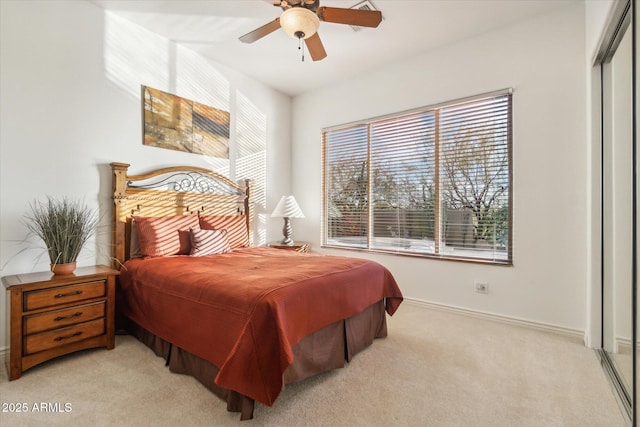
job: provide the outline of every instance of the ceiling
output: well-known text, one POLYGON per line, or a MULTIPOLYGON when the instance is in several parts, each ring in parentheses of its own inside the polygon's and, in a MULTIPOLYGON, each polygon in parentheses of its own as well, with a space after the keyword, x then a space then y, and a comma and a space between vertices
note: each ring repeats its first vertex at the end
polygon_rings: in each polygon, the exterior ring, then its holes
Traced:
MULTIPOLYGON (((307 54, 303 63, 297 41, 279 30, 251 44, 240 43, 239 37, 275 19, 280 15, 281 9, 272 5, 270 0, 89 0, 101 7, 160 35, 198 52, 205 57, 252 77, 282 92, 292 96, 357 75, 418 54, 552 11, 576 0, 370 0, 374 7, 382 12, 383 22, 376 28, 363 28, 356 32, 348 25, 321 22, 318 31, 328 55, 324 60, 314 62, 307 54)), ((349 8, 363 0, 321 0, 321 6, 349 8)))

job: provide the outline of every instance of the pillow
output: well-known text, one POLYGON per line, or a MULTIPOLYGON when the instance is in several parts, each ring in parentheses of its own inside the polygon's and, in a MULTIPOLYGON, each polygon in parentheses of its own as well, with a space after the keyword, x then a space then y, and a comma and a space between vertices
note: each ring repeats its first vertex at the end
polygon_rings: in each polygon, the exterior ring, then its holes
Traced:
POLYGON ((219 230, 226 229, 229 242, 232 249, 240 248, 249 246, 249 240, 245 215, 220 216, 212 215, 200 215, 199 220, 200 228, 207 230, 219 230))
POLYGON ((195 256, 201 256, 226 253, 231 252, 231 248, 227 236, 227 230, 206 230, 198 228, 192 228, 190 232, 191 240, 191 250, 190 255, 195 256))
POLYGON ((134 217, 138 230, 138 234, 140 249, 143 255, 152 257, 173 255, 190 253, 190 237, 189 230, 193 227, 198 227, 198 219, 197 215, 191 214, 166 217, 142 217, 138 216, 134 217))
POLYGON ((129 259, 138 258, 144 257, 140 249, 139 239, 138 232, 138 228, 134 218, 131 218, 130 229, 129 259))

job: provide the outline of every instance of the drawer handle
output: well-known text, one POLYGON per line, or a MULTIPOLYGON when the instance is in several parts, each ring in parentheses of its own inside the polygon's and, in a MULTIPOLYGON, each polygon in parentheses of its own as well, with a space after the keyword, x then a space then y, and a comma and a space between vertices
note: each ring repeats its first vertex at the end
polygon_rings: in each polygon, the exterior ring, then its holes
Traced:
POLYGON ((82 290, 78 290, 76 291, 70 292, 65 294, 59 293, 61 294, 57 294, 53 297, 57 298, 61 298, 76 295, 82 294, 83 292, 82 290))
POLYGON ((78 331, 74 333, 69 335, 56 337, 54 340, 55 341, 60 341, 78 336, 79 336, 83 333, 80 331, 78 331))
POLYGON ((84 313, 81 312, 77 312, 67 316, 59 316, 54 319, 54 321, 59 321, 69 319, 80 316, 84 313))

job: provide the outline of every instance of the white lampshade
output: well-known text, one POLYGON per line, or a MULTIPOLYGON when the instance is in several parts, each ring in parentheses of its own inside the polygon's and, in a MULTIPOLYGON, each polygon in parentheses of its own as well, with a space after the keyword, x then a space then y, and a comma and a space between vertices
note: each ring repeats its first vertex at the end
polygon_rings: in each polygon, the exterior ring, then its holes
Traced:
POLYGON ((312 36, 316 33, 319 26, 319 19, 317 15, 310 10, 303 7, 293 7, 286 10, 281 14, 279 21, 280 25, 287 34, 294 38, 301 39, 306 39, 312 36))
POLYGON ((271 215, 273 217, 296 218, 304 218, 304 215, 296 201, 296 199, 291 195, 287 196, 282 196, 279 202, 273 211, 271 215))

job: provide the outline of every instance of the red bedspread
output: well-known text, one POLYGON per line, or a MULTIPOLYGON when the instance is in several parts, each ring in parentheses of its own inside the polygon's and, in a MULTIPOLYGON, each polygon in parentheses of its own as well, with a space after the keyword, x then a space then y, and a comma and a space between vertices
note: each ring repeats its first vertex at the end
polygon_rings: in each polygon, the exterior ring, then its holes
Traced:
POLYGON ((271 406, 283 388, 283 373, 293 360, 292 346, 305 336, 337 321, 351 317, 374 303, 386 298, 386 310, 391 316, 402 302, 402 295, 391 273, 378 263, 353 258, 307 254, 261 247, 243 249, 227 254, 201 257, 179 256, 129 260, 120 273, 119 310, 142 327, 168 341, 211 362, 220 369, 215 381, 219 386, 236 391, 271 406))

